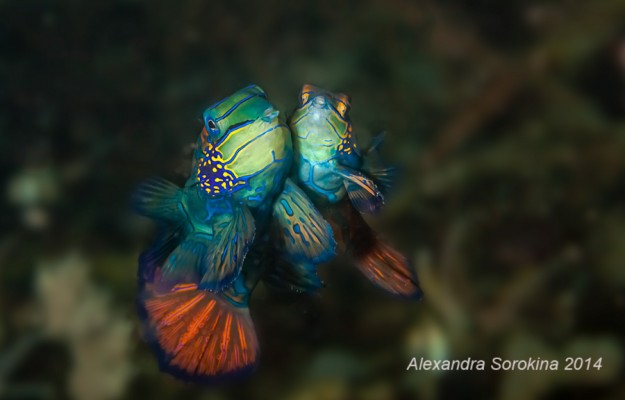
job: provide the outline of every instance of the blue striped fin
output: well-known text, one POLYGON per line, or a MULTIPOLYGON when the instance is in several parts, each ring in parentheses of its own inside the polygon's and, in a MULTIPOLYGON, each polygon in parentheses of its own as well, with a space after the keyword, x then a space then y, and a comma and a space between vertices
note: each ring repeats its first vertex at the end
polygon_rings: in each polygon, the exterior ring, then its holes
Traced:
POLYGON ((254 239, 255 233, 255 225, 253 217, 249 209, 246 205, 241 204, 233 207, 232 219, 214 226, 214 237, 211 248, 206 261, 207 268, 204 270, 200 285, 202 289, 219 290, 230 285, 239 276, 246 255, 254 239))
POLYGON ((303 260, 315 263, 325 262, 332 258, 335 253, 336 243, 330 226, 303 191, 291 180, 287 179, 283 191, 277 198, 273 206, 273 227, 272 232, 276 240, 278 249, 290 260, 303 260))
POLYGON ((216 290, 222 290, 232 284, 240 274, 245 257, 254 238, 255 228, 254 221, 251 213, 247 207, 243 205, 232 206, 232 211, 212 216, 209 221, 202 223, 194 221, 194 231, 186 236, 165 261, 161 270, 161 289, 171 288, 178 284, 196 283, 201 289, 216 290))

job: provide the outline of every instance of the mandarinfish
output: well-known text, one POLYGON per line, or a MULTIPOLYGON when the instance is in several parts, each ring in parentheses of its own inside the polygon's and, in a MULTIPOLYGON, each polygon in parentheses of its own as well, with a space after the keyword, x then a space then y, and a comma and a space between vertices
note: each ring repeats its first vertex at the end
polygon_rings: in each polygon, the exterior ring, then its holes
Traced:
POLYGON ((404 256, 385 242, 381 241, 359 214, 379 212, 384 203, 384 196, 378 186, 386 187, 390 185, 392 169, 381 166, 374 161, 376 149, 382 141, 382 135, 375 139, 373 143, 364 153, 360 152, 349 117, 350 99, 346 94, 334 94, 306 83, 300 94, 299 104, 289 121, 294 144, 294 174, 297 178, 297 183, 303 187, 318 207, 323 207, 326 217, 332 222, 336 236, 341 237, 346 250, 354 259, 357 266, 366 277, 379 287, 398 296, 417 298, 422 295, 414 272, 404 256))
POLYGON ((335 244, 331 228, 301 189, 287 177, 292 165, 292 144, 290 130, 260 87, 253 85, 236 92, 203 112, 204 126, 197 141, 191 172, 184 186, 180 187, 162 178, 148 180, 139 187, 133 198, 134 209, 159 223, 159 231, 153 244, 140 255, 138 275, 139 286, 138 307, 143 320, 144 336, 158 355, 162 369, 186 380, 219 381, 252 372, 259 358, 259 346, 248 308, 250 294, 265 273, 268 248, 276 247, 283 262, 324 262, 334 256, 335 244), (279 237, 276 246, 270 245, 267 232, 270 224, 279 237))

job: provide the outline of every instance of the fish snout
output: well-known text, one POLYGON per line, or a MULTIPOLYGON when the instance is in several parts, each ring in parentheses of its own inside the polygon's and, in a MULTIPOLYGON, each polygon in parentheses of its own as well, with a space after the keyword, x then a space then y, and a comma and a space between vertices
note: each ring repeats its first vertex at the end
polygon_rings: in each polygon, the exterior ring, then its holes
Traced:
POLYGON ((317 96, 313 98, 312 103, 313 106, 317 108, 324 108, 326 107, 328 103, 328 99, 323 95, 317 95, 317 96))
POLYGON ((278 117, 279 113, 279 111, 274 109, 273 107, 268 107, 264 112, 262 117, 260 118, 264 121, 269 123, 273 121, 278 117))

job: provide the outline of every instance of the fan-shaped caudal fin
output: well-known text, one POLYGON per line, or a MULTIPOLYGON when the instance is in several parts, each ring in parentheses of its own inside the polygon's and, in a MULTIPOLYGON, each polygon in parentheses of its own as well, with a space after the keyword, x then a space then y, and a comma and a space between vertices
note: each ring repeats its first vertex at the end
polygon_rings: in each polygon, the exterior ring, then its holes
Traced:
POLYGON ((256 365, 259 355, 259 348, 252 321, 247 307, 234 305, 225 296, 198 288, 196 284, 180 284, 169 292, 161 294, 149 293, 139 303, 144 312, 145 318, 146 338, 153 344, 160 356, 161 369, 185 380, 198 381, 211 381, 225 379, 250 373, 256 365))
POLYGON ((385 243, 378 239, 373 247, 368 251, 356 259, 356 264, 360 271, 372 282, 377 286, 393 294, 410 298, 420 298, 422 294, 407 259, 400 253, 385 243))
POLYGON ((349 227, 347 247, 353 257, 358 268, 369 280, 377 286, 395 295, 408 298, 420 298, 422 293, 417 281, 416 275, 407 259, 399 252, 378 238, 376 234, 363 219, 361 215, 348 203, 348 223, 349 227))

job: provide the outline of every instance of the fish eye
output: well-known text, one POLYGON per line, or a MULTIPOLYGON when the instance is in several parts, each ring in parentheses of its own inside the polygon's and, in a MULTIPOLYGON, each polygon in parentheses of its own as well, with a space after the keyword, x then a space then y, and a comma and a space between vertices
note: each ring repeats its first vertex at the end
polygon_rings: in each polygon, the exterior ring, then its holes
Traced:
POLYGON ((300 93, 300 104, 303 105, 307 103, 311 96, 311 94, 318 92, 317 88, 310 84, 304 84, 300 93))
POLYGON ((213 132, 217 131, 217 127, 214 121, 212 120, 208 120, 207 125, 207 126, 211 132, 213 132))
POLYGON ((302 106, 303 105, 307 103, 310 96, 310 93, 308 92, 300 94, 302 95, 301 96, 300 100, 302 106))
POLYGON ((349 96, 344 94, 340 94, 336 96, 335 95, 336 103, 336 108, 339 113, 344 117, 345 117, 349 110, 351 101, 349 96))

